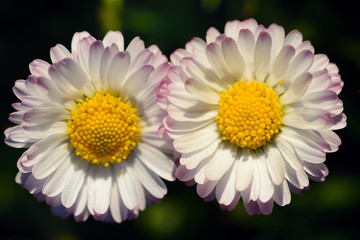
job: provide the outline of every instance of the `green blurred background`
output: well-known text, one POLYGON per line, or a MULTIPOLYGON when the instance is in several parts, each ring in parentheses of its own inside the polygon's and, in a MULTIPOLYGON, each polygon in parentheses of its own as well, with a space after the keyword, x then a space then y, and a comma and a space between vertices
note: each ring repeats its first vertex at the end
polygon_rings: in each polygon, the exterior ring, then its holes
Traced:
POLYGON ((49 49, 59 42, 69 48, 72 36, 77 31, 86 30, 100 40, 108 30, 122 30, 127 44, 134 36, 139 36, 145 41, 146 47, 156 43, 168 57, 175 49, 182 47, 194 36, 205 37, 206 31, 211 25, 222 31, 226 21, 254 17, 258 22, 267 26, 274 22, 285 27, 287 33, 296 28, 302 32, 305 40, 311 40, 317 53, 324 53, 339 66, 345 85, 340 97, 343 101, 348 119, 348 127, 338 132, 343 141, 339 151, 328 155, 326 163, 330 171, 330 175, 324 183, 311 182, 311 189, 302 195, 292 194, 291 204, 285 207, 275 206, 270 216, 247 216, 241 202, 233 212, 221 211, 216 202, 205 202, 196 195, 195 187, 185 187, 183 183, 177 182, 167 183, 169 193, 160 204, 147 208, 135 221, 127 221, 121 224, 106 224, 89 219, 84 223, 77 223, 71 218, 63 220, 51 215, 50 207, 43 203, 39 203, 25 190, 15 183, 14 179, 17 172, 16 161, 24 150, 10 148, 1 143, 0 187, 0 239, 51 239, 58 240, 93 239, 186 239, 217 239, 354 239, 359 236, 359 225, 356 221, 360 213, 360 193, 359 158, 357 152, 360 148, 359 106, 360 92, 359 80, 360 72, 360 40, 357 2, 349 0, 332 1, 324 0, 291 1, 285 0, 180 0, 93 0, 83 1, 67 0, 57 1, 35 0, 5 0, 0 3, 0 13, 1 125, 3 130, 9 126, 8 115, 12 110, 10 104, 17 101, 11 90, 15 80, 28 77, 28 64, 33 60, 39 58, 50 62, 49 49))

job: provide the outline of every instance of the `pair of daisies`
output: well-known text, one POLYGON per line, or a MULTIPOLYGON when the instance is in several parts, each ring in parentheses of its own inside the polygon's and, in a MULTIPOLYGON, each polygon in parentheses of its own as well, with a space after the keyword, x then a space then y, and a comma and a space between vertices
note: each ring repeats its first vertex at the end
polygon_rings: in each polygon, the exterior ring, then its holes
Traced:
POLYGON ((143 41, 136 36, 125 49, 123 35, 119 32, 109 31, 101 42, 85 32, 75 33, 71 45, 71 52, 59 44, 50 50, 51 64, 38 59, 30 63, 30 76, 25 80, 17 80, 13 90, 20 102, 12 104, 15 110, 8 118, 17 125, 5 130, 5 141, 10 147, 27 148, 16 164, 19 170, 16 180, 40 201, 46 201, 52 208, 54 214, 64 217, 72 214, 76 221, 85 221, 91 214, 97 221, 118 222, 137 217, 140 211, 163 198, 168 191, 162 179, 172 181, 176 178, 189 184, 195 184, 198 195, 207 200, 217 199, 222 209, 232 210, 241 198, 248 214, 271 214, 274 202, 283 207, 291 201, 290 191, 302 193, 309 185, 309 178, 322 182, 329 172, 324 164, 326 153, 336 151, 341 142, 333 130, 344 128, 346 121, 341 100, 337 97, 343 86, 337 67, 324 54, 314 54, 314 49, 309 41, 303 41, 301 33, 295 30, 285 35, 283 27, 273 24, 266 28, 252 19, 243 21, 231 21, 225 24, 224 35, 214 28, 207 30, 206 40, 196 37, 186 44, 185 49, 178 49, 167 59, 155 45, 145 48, 143 41))

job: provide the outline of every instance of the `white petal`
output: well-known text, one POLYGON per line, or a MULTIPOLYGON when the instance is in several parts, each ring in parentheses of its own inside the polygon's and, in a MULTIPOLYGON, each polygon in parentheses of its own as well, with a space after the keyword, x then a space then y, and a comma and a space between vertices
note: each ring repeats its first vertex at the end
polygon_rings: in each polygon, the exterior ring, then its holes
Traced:
POLYGON ((178 180, 179 179, 180 181, 187 182, 193 180, 198 171, 199 167, 200 166, 198 166, 193 169, 187 169, 187 167, 183 165, 179 165, 176 170, 175 174, 178 180))
POLYGON ((210 108, 212 105, 202 102, 197 99, 196 99, 186 91, 184 90, 170 90, 170 88, 169 87, 169 92, 167 96, 164 97, 166 102, 165 111, 170 105, 174 105, 177 108, 181 108, 186 109, 190 111, 192 111, 198 107, 197 109, 202 110, 207 109, 205 108, 210 108))
POLYGON ((318 92, 314 92, 306 95, 304 98, 303 102, 305 107, 314 108, 318 108, 322 109, 327 108, 330 106, 334 106, 335 105, 339 102, 339 99, 336 93, 332 91, 326 90, 324 91, 318 92))
POLYGON ((267 32, 270 34, 272 41, 272 50, 271 59, 273 60, 274 58, 280 51, 283 47, 285 36, 285 32, 283 27, 273 23, 267 28, 267 32))
POLYGON ((148 49, 144 49, 144 50, 140 52, 137 56, 131 56, 132 61, 129 69, 129 74, 132 74, 142 68, 146 65, 150 65, 155 67, 153 64, 153 63, 155 59, 155 54, 148 49))
MULTIPOLYGON (((250 215, 257 215, 261 213, 261 211, 259 207, 257 202, 256 201, 252 201, 246 202, 244 200, 244 205, 246 212, 250 215)), ((244 196, 243 197, 244 199, 244 196)))
POLYGON ((218 148, 222 140, 218 138, 219 139, 216 139, 206 147, 195 152, 188 153, 184 153, 182 154, 180 159, 180 163, 186 166, 187 169, 193 169, 198 166, 200 162, 204 161, 207 157, 212 157, 215 152, 218 148))
POLYGON ((284 180, 285 176, 285 163, 283 158, 277 147, 267 147, 269 148, 265 148, 266 162, 267 168, 270 176, 274 184, 277 185, 281 184, 284 180))
POLYGON ((212 67, 220 78, 225 77, 223 80, 225 83, 230 84, 232 79, 229 79, 229 76, 226 76, 226 75, 230 70, 225 62, 221 47, 216 43, 211 43, 207 46, 206 51, 206 53, 209 61, 212 67))
POLYGON ((87 181, 85 180, 81 186, 75 202, 72 207, 74 216, 75 217, 79 215, 86 209, 88 196, 87 191, 87 181))
POLYGON ((301 134, 302 132, 305 136, 304 130, 299 133, 295 132, 291 132, 291 129, 287 128, 283 128, 283 134, 293 145, 298 155, 299 156, 300 156, 303 161, 306 161, 314 163, 321 163, 325 161, 325 151, 322 146, 317 143, 310 140, 301 134))
POLYGON ((303 73, 290 83, 290 84, 287 90, 280 96, 279 101, 282 105, 286 105, 298 100, 300 97, 304 95, 307 89, 310 84, 312 79, 312 75, 309 73, 303 73))
POLYGON ((25 188, 29 191, 29 193, 33 194, 37 194, 41 192, 44 185, 47 179, 40 179, 42 180, 37 179, 31 174, 30 173, 28 177, 25 182, 24 184, 23 182, 25 188))
POLYGON ((296 171, 293 169, 287 164, 286 165, 286 179, 293 185, 297 188, 299 189, 303 189, 309 185, 309 180, 305 172, 306 171, 300 170, 302 171, 296 171))
POLYGON ((62 143, 56 147, 51 151, 44 156, 41 160, 34 165, 32 172, 35 178, 40 179, 46 178, 48 176, 52 173, 68 158, 70 154, 73 154, 69 143, 67 142, 63 142, 65 143, 62 143))
POLYGON ((85 183, 86 183, 87 189, 86 188, 87 202, 87 208, 92 215, 95 215, 94 208, 94 199, 95 201, 94 189, 95 181, 94 174, 97 166, 93 165, 90 165, 88 171, 85 183))
POLYGON ((206 36, 206 40, 207 44, 212 43, 210 42, 215 42, 216 38, 220 35, 220 32, 216 29, 212 27, 210 27, 207 31, 206 36))
POLYGON ((46 195, 45 195, 40 192, 41 193, 34 194, 35 199, 39 202, 44 202, 46 199, 46 195))
POLYGON ((171 181, 175 180, 175 166, 172 160, 170 159, 163 153, 157 149, 145 143, 139 143, 135 150, 135 153, 138 158, 150 169, 158 175, 163 178, 169 181, 171 181))
POLYGON ((197 192, 200 197, 205 198, 209 196, 215 188, 215 187, 218 182, 219 181, 208 181, 202 184, 197 184, 196 189, 197 192))
MULTIPOLYGON (((209 63, 205 64, 205 62, 201 62, 196 59, 192 58, 184 58, 181 62, 181 66, 185 71, 188 74, 186 75, 182 72, 175 74, 177 75, 176 77, 180 78, 179 84, 183 84, 183 81, 187 79, 189 74, 191 77, 203 82, 203 83, 208 85, 214 89, 221 90, 226 90, 227 88, 226 83, 225 85, 217 75, 215 71, 210 65, 209 63)), ((173 81, 178 80, 170 70, 169 72, 169 76, 173 81)), ((171 84, 169 87, 171 88, 171 84)), ((182 85, 179 86, 183 87, 182 85)))
POLYGON ((309 174, 309 177, 316 181, 324 181, 329 172, 327 166, 326 168, 325 164, 319 163, 321 164, 317 164, 306 162, 305 161, 305 166, 304 170, 309 174))
POLYGON ((222 143, 215 153, 214 157, 212 159, 207 166, 205 170, 205 176, 208 180, 213 181, 218 181, 228 170, 233 164, 237 149, 237 145, 231 144, 222 143))
POLYGON ((317 54, 314 56, 314 60, 313 64, 309 70, 311 72, 317 71, 325 69, 329 62, 329 58, 324 54, 317 54))
POLYGON ((202 39, 197 37, 195 37, 190 40, 192 41, 187 42, 185 46, 185 49, 189 52, 193 52, 194 49, 202 51, 205 51, 207 43, 202 39))
POLYGON ((25 173, 19 172, 16 174, 15 181, 16 183, 22 185, 20 186, 24 187, 25 183, 29 177, 30 177, 31 173, 25 173))
POLYGON ((315 92, 323 91, 328 89, 331 83, 331 77, 326 70, 322 70, 320 71, 312 72, 313 78, 313 79, 308 89, 307 90, 307 94, 309 94, 315 92))
POLYGON ((51 79, 40 77, 37 80, 37 85, 45 90, 43 97, 47 102, 57 106, 57 107, 71 109, 76 107, 76 103, 72 100, 80 100, 83 96, 82 92, 78 89, 77 89, 66 80, 63 77, 55 68, 53 64, 49 69, 49 73, 51 77, 51 79))
POLYGON ((161 179, 154 173, 146 167, 144 165, 139 159, 133 159, 135 160, 131 162, 131 167, 132 167, 137 178, 142 184, 147 191, 153 196, 158 199, 161 199, 167 192, 166 186, 165 185, 161 179))
POLYGON ((192 170, 188 170, 195 173, 194 177, 194 181, 199 184, 203 184, 208 181, 205 176, 205 172, 206 168, 207 167, 209 162, 212 160, 213 156, 210 156, 206 158, 194 169, 192 170))
POLYGON ((74 220, 77 222, 83 222, 87 220, 90 215, 90 211, 89 213, 88 209, 85 208, 79 215, 74 215, 74 220))
POLYGON ((92 77, 93 82, 95 82, 98 87, 97 89, 99 90, 101 88, 97 85, 100 85, 100 70, 102 55, 104 51, 104 47, 102 42, 100 41, 95 41, 95 42, 91 44, 89 51, 89 72, 91 79, 92 77))
POLYGON ((59 70, 59 65, 63 60, 59 62, 50 66, 48 71, 49 73, 50 78, 45 78, 43 79, 39 78, 39 82, 48 90, 50 97, 52 92, 60 92, 64 94, 66 96, 70 96, 75 99, 82 97, 82 94, 80 90, 71 82, 70 82, 66 79, 64 77, 59 70))
POLYGON ((62 108, 36 108, 28 111, 24 114, 23 120, 28 123, 37 124, 43 124, 56 121, 65 120, 70 118, 70 112, 62 108))
POLYGON ((14 141, 21 142, 35 142, 34 138, 35 139, 41 139, 36 136, 31 136, 31 137, 25 134, 24 133, 23 129, 20 124, 15 126, 10 128, 9 127, 5 133, 7 139, 8 138, 14 141))
POLYGON ((273 201, 271 198, 269 201, 265 202, 263 202, 259 200, 257 202, 260 210, 262 214, 267 215, 271 214, 273 207, 273 201))
POLYGON ((59 62, 52 65, 63 77, 66 80, 77 89, 81 89, 87 96, 91 96, 92 92, 91 86, 89 86, 89 80, 86 74, 82 68, 73 60, 69 58, 65 58, 67 59, 64 59, 59 62))
POLYGON ((254 163, 249 151, 245 149, 244 149, 240 152, 239 150, 239 157, 237 161, 239 162, 237 166, 235 186, 237 190, 241 192, 248 188, 252 180, 253 176, 254 163))
POLYGON ((276 203, 281 206, 284 206, 290 203, 291 199, 291 194, 286 179, 283 183, 277 186, 275 186, 275 189, 273 198, 276 203))
POLYGON ((112 184, 110 202, 110 211, 113 218, 115 222, 120 223, 125 220, 126 220, 128 214, 128 210, 124 204, 119 194, 118 186, 115 180, 114 182, 113 180, 112 184))
POLYGON ((41 76, 49 77, 48 76, 48 70, 50 66, 50 64, 45 61, 38 59, 37 59, 33 61, 29 64, 29 69, 32 75, 41 76))
POLYGON ((46 203, 52 207, 55 208, 60 206, 60 208, 62 207, 61 204, 61 196, 59 193, 58 195, 50 197, 51 196, 46 196, 45 194, 46 198, 46 203))
POLYGON ((293 128, 289 129, 290 128, 286 128, 286 131, 289 131, 293 133, 293 134, 297 134, 300 135, 304 143, 306 143, 311 146, 320 146, 323 150, 327 152, 330 148, 330 144, 324 139, 319 135, 317 131, 309 130, 305 130, 293 128))
POLYGON ((341 113, 337 115, 332 117, 331 120, 333 121, 333 125, 328 129, 335 130, 341 129, 345 127, 346 127, 347 123, 347 118, 345 114, 343 113, 341 113))
POLYGON ((39 139, 47 137, 52 134, 59 133, 66 133, 67 129, 66 123, 62 121, 59 121, 55 122, 48 122, 44 124, 40 125, 35 125, 23 124, 22 129, 23 134, 26 136, 30 136, 33 138, 37 138, 39 139))
MULTIPOLYGON (((241 31, 240 29, 239 35, 237 41, 238 46, 240 54, 243 56, 246 64, 251 63, 253 59, 255 47, 255 39, 253 33, 248 29, 242 29, 241 31)), ((249 66, 245 66, 249 69, 249 72, 252 72, 253 70, 250 65, 249 66)))
POLYGON ((12 89, 16 97, 21 100, 22 98, 23 97, 29 95, 28 89, 26 88, 25 84, 25 80, 16 80, 15 83, 14 87, 12 89))
POLYGON ((49 177, 45 183, 42 191, 43 193, 44 194, 48 196, 53 197, 61 193, 69 176, 72 175, 74 170, 72 165, 71 158, 67 157, 62 163, 55 171, 54 174, 49 177))
POLYGON ((279 53, 276 57, 273 64, 273 68, 272 70, 276 78, 276 79, 280 79, 282 77, 286 70, 289 64, 293 58, 295 54, 295 48, 292 46, 288 45, 288 46, 283 47, 279 53))
POLYGON ((90 36, 90 34, 88 32, 84 31, 82 32, 76 32, 73 37, 72 40, 71 44, 71 48, 72 52, 77 51, 78 41, 79 41, 84 38, 90 36))
POLYGON ((93 179, 93 190, 94 198, 93 209, 94 215, 99 215, 103 214, 108 210, 110 202, 111 179, 112 177, 111 168, 109 167, 100 166, 96 166, 95 171, 92 173, 94 174, 93 179))
POLYGON ((200 102, 193 104, 195 105, 191 107, 186 109, 184 108, 178 107, 172 104, 168 105, 167 112, 170 117, 177 121, 186 121, 199 122, 210 121, 214 121, 215 117, 218 113, 218 109, 212 105, 206 104, 205 103, 201 104, 201 102, 200 102))
POLYGON ((312 52, 308 50, 304 50, 296 55, 295 57, 289 65, 285 74, 284 75, 283 79, 285 83, 287 86, 290 82, 301 74, 305 72, 309 69, 313 62, 314 56, 312 52))
POLYGON ((72 161, 77 161, 71 165, 74 169, 74 173, 69 176, 65 184, 61 197, 62 204, 67 208, 68 208, 72 207, 76 200, 84 182, 87 170, 89 164, 85 161, 79 157, 73 157, 76 158, 72 161))
POLYGON ((273 198, 276 203, 281 206, 284 206, 290 203, 291 199, 291 194, 286 180, 284 180, 283 183, 277 186, 275 186, 275 190, 274 193, 273 198))
POLYGON ((119 50, 120 51, 124 51, 124 39, 122 33, 118 31, 108 31, 103 40, 104 45, 105 47, 110 46, 113 44, 115 44, 118 46, 119 50))
POLYGON ((313 54, 314 52, 315 51, 313 46, 312 46, 310 41, 304 41, 296 47, 296 51, 299 52, 306 50, 308 50, 312 52, 313 54))
POLYGON ((109 65, 109 67, 107 73, 107 85, 109 89, 109 91, 115 93, 119 93, 121 90, 123 86, 130 64, 131 61, 130 56, 128 52, 118 52, 112 59, 109 65))
POLYGON ((295 47, 296 47, 302 42, 303 38, 301 33, 297 30, 294 30, 290 32, 286 37, 284 43, 284 45, 291 45, 295 47))
POLYGON ((162 138, 157 135, 157 133, 149 134, 145 132, 143 132, 143 134, 141 136, 141 141, 164 152, 165 154, 169 154, 173 153, 173 150, 172 141, 169 141, 169 139, 162 138))
POLYGON ((226 22, 224 29, 224 33, 231 38, 235 39, 237 38, 240 27, 241 22, 237 20, 232 20, 234 21, 230 21, 226 22))
POLYGON ((136 176, 137 176, 136 173, 133 168, 129 167, 129 172, 134 180, 133 181, 134 188, 136 192, 137 197, 137 201, 138 205, 137 204, 137 209, 142 210, 144 210, 146 206, 147 202, 146 201, 145 191, 143 186, 141 182, 136 176))
POLYGON ((246 71, 245 63, 243 57, 239 52, 236 42, 231 38, 226 38, 222 43, 221 47, 223 52, 224 58, 226 62, 236 78, 240 79, 244 71, 246 71))
POLYGON ((202 122, 193 122, 187 121, 179 123, 179 122, 175 120, 168 116, 164 118, 163 123, 166 129, 167 130, 171 132, 182 132, 180 133, 193 132, 199 130, 205 127, 212 122, 214 121, 210 120, 202 122))
POLYGON ((181 60, 184 58, 188 57, 192 57, 192 53, 184 49, 176 49, 170 56, 171 63, 175 64, 176 65, 180 65, 181 60))
POLYGON ((108 69, 112 59, 118 52, 116 48, 116 45, 112 45, 112 47, 106 47, 103 52, 101 58, 100 64, 100 68, 99 72, 101 85, 105 88, 107 87, 108 75, 108 69))
POLYGON ((218 104, 219 96, 216 90, 213 89, 204 83, 193 78, 190 78, 186 80, 185 85, 186 90, 193 96, 201 101, 205 102, 205 103, 217 105, 218 104))
POLYGON ((153 95, 152 91, 151 90, 156 87, 157 88, 160 82, 164 80, 165 82, 167 77, 167 74, 171 66, 170 63, 167 62, 167 61, 156 67, 155 68, 153 74, 149 77, 148 82, 149 86, 148 90, 145 94, 144 97, 147 98, 150 96, 146 96, 150 94, 153 95))
POLYGON ((216 187, 216 197, 218 201, 220 204, 229 205, 231 204, 235 197, 237 192, 235 188, 236 171, 237 167, 236 161, 230 168, 226 174, 221 178, 216 187))
POLYGON ((145 65, 137 71, 133 73, 133 74, 129 76, 123 86, 123 90, 127 95, 127 97, 135 97, 134 95, 139 92, 140 89, 144 89, 145 84, 147 80, 154 70, 154 67, 149 65, 145 65))
POLYGON ((240 192, 236 192, 236 193, 232 201, 229 205, 220 205, 221 209, 224 210, 231 211, 237 206, 239 201, 241 197, 241 193, 240 192))
MULTIPOLYGON (((260 180, 260 188, 259 199, 258 199, 261 203, 265 203, 269 201, 272 197, 274 193, 274 185, 269 174, 269 173, 266 162, 268 160, 264 154, 262 154, 260 158, 255 160, 255 163, 257 163, 258 172, 260 180)), ((253 200, 255 200, 254 197, 253 200)))
POLYGON ((134 188, 133 181, 134 181, 132 177, 129 173, 127 167, 120 163, 121 164, 116 164, 114 170, 114 178, 116 178, 120 194, 125 206, 129 209, 131 210, 136 208, 137 204, 137 199, 136 192, 134 188))
POLYGON ((50 49, 50 56, 53 63, 55 63, 65 58, 71 58, 71 54, 63 45, 59 44, 56 45, 56 46, 50 49))
POLYGON ((249 195, 249 199, 255 201, 257 201, 261 193, 261 189, 262 185, 261 184, 261 170, 258 162, 262 160, 258 159, 260 158, 260 153, 256 153, 253 157, 253 172, 252 181, 249 187, 250 192, 249 195))
POLYGON ((256 44, 254 55, 254 69, 256 77, 257 82, 263 82, 267 74, 268 74, 270 61, 272 46, 272 40, 270 34, 266 32, 261 32, 258 37, 256 44))
POLYGON ((195 151, 206 147, 210 145, 214 140, 214 139, 219 138, 219 133, 217 130, 217 125, 218 124, 214 123, 207 126, 207 127, 195 132, 178 137, 180 138, 175 139, 173 144, 175 149, 179 152, 183 153, 187 153, 195 151))
POLYGON ((132 39, 132 40, 128 45, 126 49, 130 54, 131 57, 134 58, 143 50, 145 49, 144 41, 139 38, 140 37, 136 37, 132 39))
POLYGON ((297 154, 293 145, 288 139, 284 138, 283 134, 279 134, 276 139, 276 145, 284 158, 290 165, 293 168, 298 171, 302 170, 303 168, 303 163, 301 159, 297 154))
POLYGON ((96 40, 94 37, 90 36, 80 40, 78 43, 77 50, 78 51, 76 56, 79 64, 85 71, 85 73, 89 74, 89 51, 90 47, 96 40))
POLYGON ((321 109, 300 108, 288 113, 284 114, 283 120, 282 124, 286 125, 301 129, 312 129, 314 130, 326 128, 331 125, 333 121, 329 112, 321 109))
POLYGON ((330 146, 329 152, 333 152, 337 151, 340 144, 341 144, 341 140, 337 134, 330 130, 320 130, 319 133, 327 142, 330 146))
POLYGON ((20 157, 19 161, 21 161, 21 165, 28 167, 31 167, 39 161, 47 154, 60 144, 68 140, 68 135, 65 133, 60 133, 58 134, 53 134, 35 143, 20 157))

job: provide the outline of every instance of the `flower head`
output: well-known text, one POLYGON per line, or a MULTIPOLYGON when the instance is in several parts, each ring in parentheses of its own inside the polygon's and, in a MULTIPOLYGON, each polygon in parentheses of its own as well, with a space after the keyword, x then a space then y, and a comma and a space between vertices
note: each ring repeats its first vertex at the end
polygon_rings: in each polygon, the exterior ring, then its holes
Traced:
POLYGON ((84 221, 92 214, 96 220, 119 222, 136 217, 141 210, 162 198, 168 190, 160 177, 170 181, 175 179, 175 165, 168 155, 172 153, 172 144, 157 136, 157 131, 160 121, 165 115, 165 111, 156 104, 156 93, 160 82, 165 77, 170 65, 166 58, 156 46, 144 47, 144 42, 136 36, 124 50, 124 40, 121 33, 109 31, 102 41, 96 40, 86 32, 76 33, 73 38, 70 52, 60 44, 52 48, 50 52, 52 64, 37 59, 30 64, 31 75, 25 80, 16 81, 13 91, 21 101, 12 105, 17 111, 10 114, 10 120, 18 125, 7 129, 5 142, 12 147, 27 148, 18 161, 19 172, 15 180, 23 186, 39 200, 44 200, 52 207, 55 214, 65 216, 73 214, 76 221, 84 221))
POLYGON ((208 200, 216 198, 223 209, 231 210, 235 207, 241 197, 248 214, 271 214, 274 201, 281 206, 288 204, 291 198, 290 191, 303 192, 309 185, 309 178, 322 182, 329 172, 324 164, 326 153, 336 151, 341 142, 339 137, 332 131, 345 127, 346 121, 341 100, 337 97, 343 86, 337 67, 324 54, 314 54, 314 49, 309 41, 303 41, 301 33, 295 30, 285 36, 284 29, 280 26, 273 24, 266 28, 252 19, 242 21, 231 21, 226 24, 224 34, 213 28, 208 29, 205 41, 196 37, 186 44, 186 48, 176 50, 171 56, 173 66, 158 91, 158 101, 168 114, 159 130, 160 135, 174 139, 174 149, 181 154, 179 166, 175 175, 183 181, 197 184, 197 194, 208 200))

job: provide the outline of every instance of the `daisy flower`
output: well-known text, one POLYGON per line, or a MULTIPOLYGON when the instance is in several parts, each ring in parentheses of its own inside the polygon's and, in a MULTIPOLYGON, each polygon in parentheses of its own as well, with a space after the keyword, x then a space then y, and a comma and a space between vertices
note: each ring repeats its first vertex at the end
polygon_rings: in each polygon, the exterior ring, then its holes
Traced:
POLYGON ((184 182, 195 183, 198 195, 207 200, 216 198, 223 209, 232 210, 242 197, 246 211, 250 214, 271 214, 274 202, 281 206, 289 204, 291 197, 290 190, 298 193, 308 189, 310 179, 322 182, 328 174, 328 169, 324 164, 326 153, 336 151, 341 142, 339 137, 332 131, 346 126, 346 116, 342 113, 343 105, 337 96, 342 88, 343 84, 335 64, 331 63, 325 54, 314 54, 314 49, 309 41, 304 41, 300 32, 295 30, 285 36, 284 29, 280 26, 273 24, 266 28, 252 19, 242 21, 231 21, 226 23, 224 35, 214 28, 207 30, 206 41, 196 37, 186 44, 185 49, 178 49, 171 56, 173 66, 158 91, 158 101, 168 114, 159 130, 158 134, 174 140, 173 146, 181 156, 176 173, 177 178, 184 182))
POLYGON ((173 152, 171 144, 157 135, 157 130, 166 112, 156 104, 156 93, 160 82, 165 77, 169 67, 167 59, 156 46, 144 47, 144 42, 138 37, 134 38, 124 51, 124 41, 122 33, 109 31, 101 42, 85 32, 75 33, 72 40, 70 53, 63 45, 58 44, 50 50, 51 64, 41 60, 36 60, 30 63, 30 76, 25 80, 17 80, 12 91, 21 101, 12 105, 17 111, 10 114, 9 119, 18 125, 5 130, 5 142, 10 146, 18 148, 28 148, 19 159, 17 164, 19 171, 15 180, 24 187, 40 201, 45 201, 52 207, 53 213, 64 217, 73 214, 76 221, 85 221, 90 214, 97 220, 120 223, 124 220, 134 218, 148 205, 155 203, 167 193, 167 189, 160 177, 170 181, 175 180, 175 163, 167 156, 173 152))

